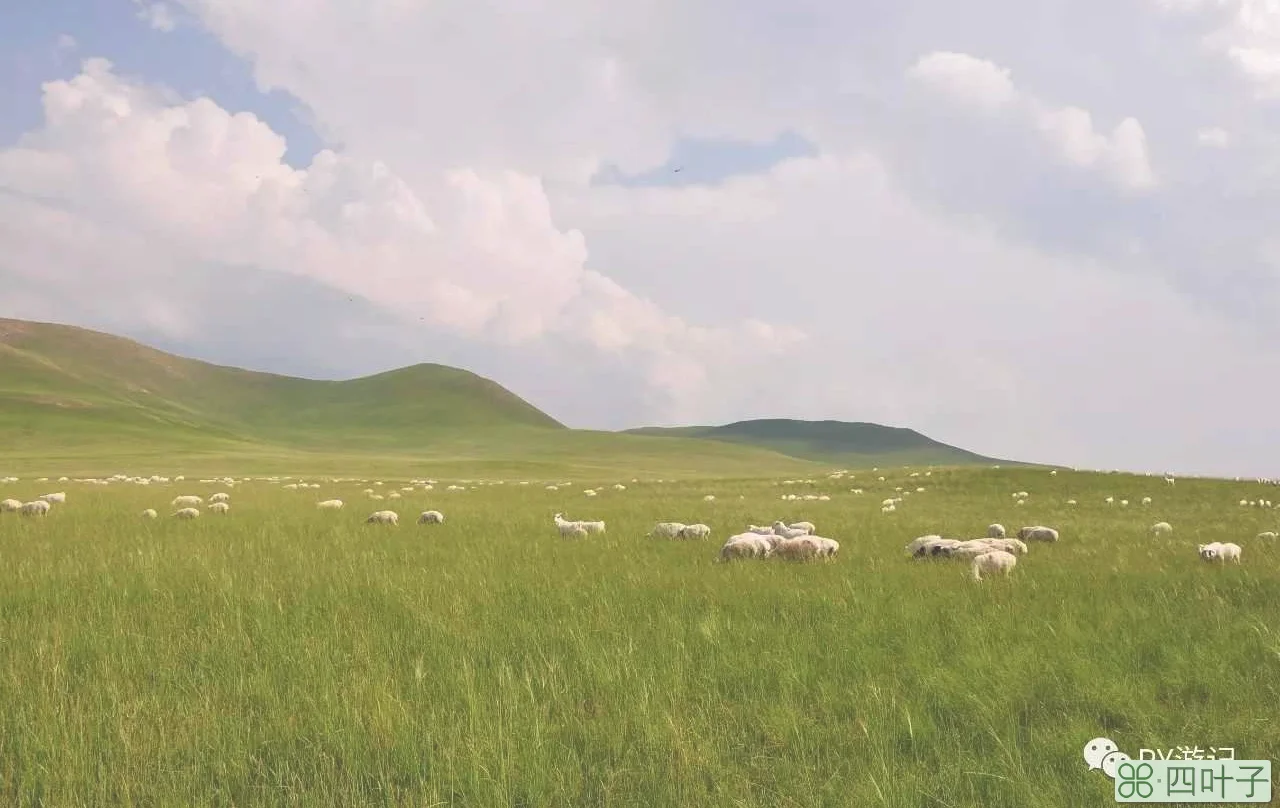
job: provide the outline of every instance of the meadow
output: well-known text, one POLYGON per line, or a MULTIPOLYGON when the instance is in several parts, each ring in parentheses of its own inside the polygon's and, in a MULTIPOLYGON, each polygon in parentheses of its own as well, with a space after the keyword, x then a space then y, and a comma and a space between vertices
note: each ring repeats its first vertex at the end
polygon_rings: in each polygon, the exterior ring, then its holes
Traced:
MULTIPOLYGON (((1280 547, 1254 536, 1280 526, 1280 510, 1239 506, 1239 499, 1280 499, 1280 488, 1253 482, 1182 479, 1022 468, 932 469, 854 470, 854 478, 665 480, 617 474, 546 491, 558 478, 489 484, 436 477, 435 488, 376 503, 360 492, 372 483, 308 478, 321 488, 291 491, 274 482, 91 485, 30 479, 0 485, 0 498, 68 493, 44 520, 0 513, 0 804, 10 806, 894 806, 1049 808, 1113 804, 1111 781, 1081 759, 1086 740, 1106 735, 1136 758, 1138 748, 1233 747, 1237 758, 1280 758, 1280 547), (1009 578, 974 582, 964 562, 907 559, 902 546, 920 534, 979 537, 989 523, 1056 526, 1061 542, 1032 545, 1009 578), (726 536, 775 519, 811 521, 842 546, 834 562, 714 561, 726 536), (187 522, 164 518, 174 495, 230 492, 231 512, 187 522), (644 535, 659 520, 708 523, 715 531, 707 541, 651 540, 644 535), (608 533, 585 541, 562 541, 551 521, 558 510, 571 519, 605 519, 608 533), (1240 566, 1202 563, 1196 544, 1232 540, 1244 549, 1240 566), (401 514, 397 527, 363 524, 367 514, 385 507, 401 514), (879 507, 898 487, 910 493, 891 515, 879 507), (413 524, 428 507, 445 513, 444 525, 413 524), (316 501, 336 497, 347 503, 340 512, 317 511, 316 501), (1174 525, 1170 536, 1152 537, 1147 529, 1161 519, 1174 525), (788 494, 830 494, 830 501, 783 501, 788 494), (148 506, 162 513, 156 522, 138 517, 148 506)), ((388 492, 407 483, 371 475, 388 492)))

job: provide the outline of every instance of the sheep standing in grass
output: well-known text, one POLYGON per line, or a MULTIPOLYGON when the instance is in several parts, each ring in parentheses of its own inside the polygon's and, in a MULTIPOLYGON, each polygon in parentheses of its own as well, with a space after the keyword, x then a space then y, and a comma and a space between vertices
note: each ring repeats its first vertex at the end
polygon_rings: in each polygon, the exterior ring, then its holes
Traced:
POLYGON ((21 508, 23 503, 15 499, 6 499, 0 502, 0 512, 18 512, 21 508))
POLYGON ((174 498, 171 502, 171 507, 180 508, 188 508, 201 505, 204 501, 201 497, 193 495, 182 495, 174 498))
POLYGON ((998 572, 1009 575, 1017 564, 1017 557, 1008 552, 996 550, 979 555, 974 558, 972 564, 972 573, 975 581, 981 581, 984 574, 993 574, 998 572))
POLYGON ((343 508, 344 504, 342 500, 338 499, 330 499, 332 500, 327 500, 317 503, 317 508, 324 510, 339 510, 343 508))
POLYGON ((649 538, 660 538, 671 539, 679 536, 686 526, 682 523, 670 522, 658 522, 648 535, 649 538))
POLYGON ((1004 526, 998 523, 994 523, 988 526, 986 534, 987 538, 1006 538, 1006 530, 1004 526))
POLYGON ((222 501, 212 502, 208 507, 209 512, 224 515, 228 513, 230 507, 229 503, 222 501))
POLYGON ((782 539, 773 549, 772 556, 787 560, 806 561, 819 557, 820 551, 820 544, 807 535, 799 537, 782 539))
POLYGON ((1024 541, 1033 541, 1056 542, 1059 540, 1059 532, 1055 529, 1043 526, 1029 526, 1021 528, 1018 532, 1018 538, 1024 541))
POLYGON ((1199 556, 1206 561, 1217 561, 1223 563, 1230 560, 1237 564, 1241 563, 1242 547, 1233 543, 1214 542, 1209 544, 1198 546, 1199 556))
POLYGON ((433 510, 429 510, 421 513, 417 521, 418 524, 443 524, 444 520, 444 516, 441 512, 433 510))
POLYGON ((46 516, 50 509, 50 505, 48 501, 44 500, 35 500, 24 504, 20 507, 20 513, 25 516, 46 516))
POLYGON ((780 521, 775 521, 772 526, 773 533, 786 539, 796 538, 807 535, 807 531, 802 529, 794 529, 780 521))
POLYGON ((367 524, 373 523, 398 525, 398 514, 390 510, 380 510, 372 513, 366 520, 367 524))
POLYGON ((834 559, 839 551, 840 545, 836 540, 817 536, 811 534, 805 537, 817 544, 817 553, 818 557, 826 559, 834 559))
POLYGON ((811 535, 815 533, 816 527, 813 523, 805 521, 789 524, 788 527, 793 530, 802 530, 807 534, 811 535))
POLYGON ((66 495, 65 492, 58 492, 56 493, 51 493, 43 495, 38 498, 50 503, 65 503, 66 499, 66 495))
POLYGON ((604 520, 596 520, 594 521, 581 521, 577 523, 589 533, 603 534, 606 529, 604 520))
POLYGON ((148 508, 141 512, 141 517, 148 519, 154 519, 158 518, 158 514, 156 510, 148 508))
POLYGON ((1150 531, 1153 535, 1165 535, 1171 533, 1173 529, 1169 523, 1161 521, 1163 522, 1158 522, 1151 526, 1150 531))
POLYGON ((171 518, 186 519, 197 519, 200 515, 200 511, 193 507, 187 507, 178 510, 171 514, 171 518))
POLYGON ((763 535, 752 533, 746 533, 730 536, 719 551, 718 560, 724 562, 734 559, 747 558, 767 558, 772 554, 774 547, 763 535))
POLYGON ((708 525, 700 524, 687 525, 683 527, 679 533, 679 538, 689 540, 706 538, 710 536, 711 529, 708 525))
POLYGON ((567 539, 584 539, 588 538, 588 531, 578 523, 567 523, 560 527, 561 537, 567 539))
POLYGON ((1276 539, 1278 535, 1276 531, 1265 531, 1257 534, 1257 539, 1276 539))
POLYGON ((209 503, 222 503, 229 502, 229 494, 225 493, 214 493, 209 499, 209 503))
POLYGON ((753 533, 759 535, 773 535, 774 533, 773 528, 765 526, 749 525, 747 532, 753 533))

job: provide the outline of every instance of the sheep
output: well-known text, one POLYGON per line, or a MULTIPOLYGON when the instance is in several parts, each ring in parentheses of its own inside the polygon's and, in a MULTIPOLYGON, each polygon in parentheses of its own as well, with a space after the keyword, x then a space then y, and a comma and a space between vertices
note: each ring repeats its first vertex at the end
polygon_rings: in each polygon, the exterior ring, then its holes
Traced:
POLYGON ((46 516, 50 509, 50 505, 48 501, 44 500, 35 500, 21 505, 20 513, 25 516, 46 516))
POLYGON ((200 505, 204 502, 201 497, 193 495, 182 495, 174 498, 171 503, 171 507, 180 508, 188 508, 200 505))
POLYGON ((561 537, 567 539, 584 539, 588 537, 588 533, 586 529, 577 523, 567 523, 561 530, 561 537))
POLYGON ((50 503, 65 503, 66 497, 65 492, 59 492, 55 493, 51 493, 43 495, 37 498, 50 503))
POLYGON ((562 536, 568 536, 571 534, 576 534, 576 531, 581 530, 585 532, 580 523, 564 520, 562 514, 557 513, 552 517, 562 536))
POLYGON ((1150 531, 1153 535, 1164 535, 1172 532, 1173 528, 1169 523, 1161 521, 1163 522, 1158 522, 1151 526, 1150 531))
POLYGON ((398 514, 390 510, 380 510, 374 512, 365 520, 366 524, 375 523, 398 525, 398 514))
POLYGON ((228 502, 222 501, 217 502, 211 502, 208 507, 208 510, 212 513, 216 513, 225 515, 229 510, 230 506, 228 502))
POLYGON ((803 530, 808 534, 812 534, 817 530, 813 523, 805 521, 789 524, 788 527, 793 530, 803 530))
POLYGON ((428 523, 435 524, 442 524, 445 518, 441 512, 433 510, 429 510, 421 513, 417 521, 418 524, 424 524, 428 523))
POLYGON ((928 549, 936 542, 944 541, 941 536, 932 534, 919 537, 908 543, 904 548, 906 553, 911 556, 921 556, 929 554, 928 549))
POLYGON ((1006 535, 1006 530, 1004 526, 998 523, 994 523, 988 526, 986 536, 990 538, 1004 538, 1006 535))
POLYGON ((1059 539, 1059 534, 1057 530, 1043 526, 1030 526, 1021 528, 1018 532, 1018 538, 1024 541, 1034 541, 1057 542, 1059 539))
POLYGON ((715 495, 708 494, 703 497, 703 500, 707 502, 712 502, 716 499, 715 495))
POLYGON ((833 559, 839 551, 840 545, 836 540, 817 536, 811 534, 806 537, 818 545, 818 557, 829 559, 833 559))
POLYGON ((317 508, 325 510, 337 510, 343 508, 344 504, 342 500, 338 499, 331 499, 323 501, 317 503, 317 508))
POLYGON ((1198 551, 1201 558, 1206 561, 1218 561, 1224 563, 1229 559, 1237 564, 1241 563, 1241 557, 1242 547, 1233 543, 1214 542, 1206 545, 1198 545, 1198 551))
POLYGON ((679 533, 679 538, 684 539, 700 539, 707 538, 711 532, 711 527, 701 523, 684 526, 679 533))
POLYGON ((818 557, 820 550, 819 542, 814 541, 812 537, 806 535, 801 537, 784 539, 773 548, 773 556, 788 560, 807 561, 818 557))
POLYGON ((23 503, 15 499, 6 499, 0 502, 0 512, 15 512, 20 510, 23 503))
POLYGON ((149 508, 142 511, 141 514, 142 517, 148 519, 154 519, 158 518, 158 514, 156 510, 149 508))
POLYGON ((663 538, 670 539, 680 537, 682 531, 685 529, 686 525, 682 523, 672 522, 658 522, 648 535, 648 538, 663 538))
POLYGON ((772 526, 774 534, 781 536, 786 539, 796 538, 807 534, 807 531, 800 529, 794 529, 779 521, 775 521, 772 526))
POLYGON ((1022 541, 1015 538, 988 538, 976 539, 961 543, 962 546, 975 547, 986 547, 988 552, 998 550, 1017 555, 1025 555, 1028 551, 1028 546, 1022 541))
POLYGON ((229 501, 229 494, 220 492, 212 495, 209 499, 209 503, 224 503, 229 501))
POLYGON ((1256 538, 1261 539, 1276 539, 1278 535, 1276 531, 1267 531, 1257 534, 1256 538))
POLYGON ((171 518, 186 519, 197 519, 200 515, 200 511, 193 507, 187 507, 178 510, 171 514, 171 518))
POLYGON ((595 521, 580 521, 577 523, 590 533, 604 533, 606 529, 604 520, 597 520, 595 521))
POLYGON ((748 532, 760 535, 774 535, 774 531, 772 527, 765 527, 754 525, 749 525, 748 532))
POLYGON ((718 561, 725 562, 734 559, 743 558, 768 557, 772 554, 774 547, 764 536, 752 533, 746 533, 730 536, 723 545, 718 555, 718 561))
POLYGON ((999 572, 1008 576, 1017 564, 1017 557, 1010 553, 998 550, 979 555, 974 558, 972 564, 972 573, 975 581, 981 581, 984 573, 994 573, 999 572))
POLYGON ((1001 540, 991 539, 975 539, 958 542, 952 545, 947 545, 939 549, 936 555, 951 558, 973 558, 991 552, 1008 552, 1002 547, 987 543, 1001 540))
POLYGON ((1150 505, 1153 501, 1150 496, 1144 496, 1141 501, 1141 504, 1146 505, 1150 505))

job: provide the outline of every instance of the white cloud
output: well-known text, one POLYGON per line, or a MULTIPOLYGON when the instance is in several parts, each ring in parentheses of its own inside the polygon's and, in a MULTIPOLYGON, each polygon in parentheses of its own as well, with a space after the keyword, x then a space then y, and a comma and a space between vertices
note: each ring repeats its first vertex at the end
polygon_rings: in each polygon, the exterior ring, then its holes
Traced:
POLYGON ((133 0, 138 7, 137 16, 155 30, 166 32, 172 32, 176 26, 176 21, 172 9, 165 3, 152 0, 133 0))
POLYGON ((939 51, 922 56, 908 71, 908 77, 934 87, 940 91, 961 101, 970 103, 981 109, 991 110, 1005 107, 1014 101, 1016 94, 1009 69, 1000 67, 991 62, 962 53, 939 51))
POLYGON ((1139 122, 1131 117, 1120 122, 1109 136, 1095 132, 1090 112, 1076 107, 1042 110, 1038 117, 1038 125, 1047 138, 1055 145, 1066 160, 1081 167, 1104 166, 1120 186, 1132 190, 1147 189, 1155 184, 1155 178, 1148 160, 1145 134, 1139 122))
POLYGON ((68 34, 64 33, 59 35, 56 41, 56 46, 59 51, 68 51, 75 50, 78 44, 75 38, 68 34))
POLYGON ((1280 97, 1280 7, 1275 0, 1153 0, 1156 6, 1165 10, 1181 14, 1194 13, 1207 14, 1214 22, 1213 28, 1203 38, 1204 43, 1227 58, 1245 79, 1253 83, 1257 97, 1270 100, 1280 97))
POLYGON ((1214 148, 1227 148, 1230 144, 1230 136, 1227 131, 1219 127, 1212 127, 1203 129, 1197 131, 1197 141, 1202 145, 1214 148))

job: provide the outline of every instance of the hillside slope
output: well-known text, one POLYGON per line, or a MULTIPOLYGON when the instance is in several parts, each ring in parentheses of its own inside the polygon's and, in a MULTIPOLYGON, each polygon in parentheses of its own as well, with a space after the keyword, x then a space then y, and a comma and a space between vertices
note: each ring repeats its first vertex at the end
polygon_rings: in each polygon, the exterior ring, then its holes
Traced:
POLYGON ((840 465, 909 465, 914 464, 959 465, 1013 463, 984 456, 934 440, 913 430, 862 422, 845 422, 832 420, 810 421, 787 419, 761 419, 736 422, 722 426, 648 427, 626 430, 630 434, 677 438, 713 440, 763 448, 793 457, 840 465))

